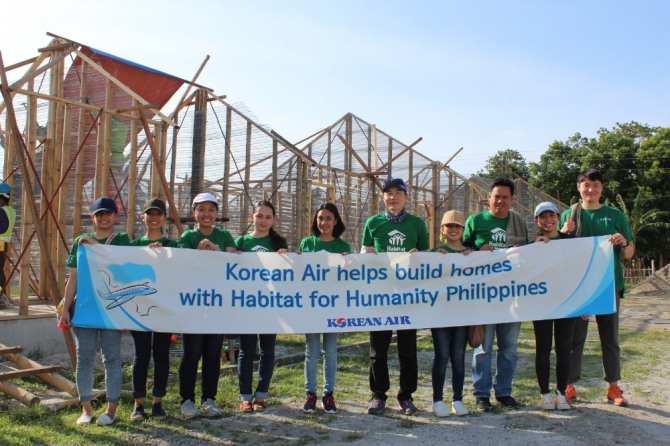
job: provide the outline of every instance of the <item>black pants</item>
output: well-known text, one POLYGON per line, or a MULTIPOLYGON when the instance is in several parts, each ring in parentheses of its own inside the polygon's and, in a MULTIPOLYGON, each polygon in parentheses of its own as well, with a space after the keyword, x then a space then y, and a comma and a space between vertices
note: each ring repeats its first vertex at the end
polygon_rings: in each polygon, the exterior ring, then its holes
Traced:
POLYGON ((537 379, 541 394, 545 394, 550 393, 549 383, 550 379, 550 361, 552 345, 552 337, 554 337, 556 357, 556 389, 564 395, 570 376, 570 366, 572 338, 577 318, 563 318, 565 319, 533 321, 536 343, 536 351, 535 366, 537 379))
MULTIPOLYGON (((616 297, 616 313, 604 315, 595 315, 601 345, 604 374, 604 380, 609 383, 614 382, 618 382, 621 378, 620 349, 618 336, 619 328, 619 314, 620 300, 623 296, 623 291, 619 291, 616 297)), ((570 384, 577 382, 581 377, 581 369, 584 346, 587 335, 589 321, 578 318, 575 324, 572 340, 571 353, 570 384)))
POLYGON ((144 398, 147 394, 146 390, 149 365, 152 356, 154 362, 153 397, 165 397, 169 371, 169 349, 172 335, 169 333, 158 333, 139 331, 130 331, 131 335, 134 341, 135 349, 132 372, 133 398, 144 398))
POLYGON ((5 287, 6 278, 4 269, 6 258, 6 248, 7 250, 9 245, 8 243, 0 242, 5 244, 5 250, 1 251, 0 252, 0 291, 3 293, 7 294, 5 287))
MULTIPOLYGON (((388 366, 388 352, 392 337, 392 331, 371 331, 370 336, 370 364, 369 375, 370 389, 374 397, 386 401, 390 384, 388 366)), ((397 347, 400 366, 399 387, 397 395, 398 400, 408 400, 417 389, 418 372, 416 330, 397 330, 397 347)))
POLYGON ((195 402, 195 389, 199 359, 202 357, 202 393, 201 402, 210 399, 214 400, 217 394, 221 363, 221 350, 223 343, 223 335, 217 334, 183 334, 183 346, 184 350, 179 370, 179 389, 182 403, 187 400, 191 400, 195 402))

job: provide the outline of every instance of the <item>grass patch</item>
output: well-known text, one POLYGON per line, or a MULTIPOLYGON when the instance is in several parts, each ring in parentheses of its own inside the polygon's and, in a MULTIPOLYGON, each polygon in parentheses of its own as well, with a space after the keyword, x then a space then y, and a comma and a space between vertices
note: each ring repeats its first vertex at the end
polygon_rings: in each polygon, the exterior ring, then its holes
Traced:
MULTIPOLYGON (((115 427, 89 426, 79 429, 75 424, 80 410, 77 406, 54 413, 40 407, 0 412, 0 444, 9 445, 56 444, 63 445, 86 444, 117 445, 137 442, 137 435, 156 435, 162 439, 176 438, 186 443, 214 439, 237 443, 272 444, 317 444, 335 439, 327 426, 337 422, 338 417, 323 414, 305 415, 299 409, 304 398, 303 362, 276 368, 271 387, 270 405, 288 401, 295 409, 295 413, 268 427, 255 422, 253 415, 235 418, 250 423, 244 428, 215 424, 205 419, 194 421, 185 420, 178 416, 179 406, 178 385, 175 378, 171 382, 163 405, 173 416, 163 422, 132 423, 129 419, 133 398, 127 384, 124 389, 115 427), (307 427, 311 429, 309 435, 289 436, 296 427, 307 427)), ((646 379, 668 360, 667 346, 670 342, 670 332, 651 331, 641 332, 622 329, 620 334, 622 349, 622 379, 628 392, 641 394, 642 390, 635 384, 646 379)), ((369 399, 367 377, 369 351, 367 347, 347 349, 339 355, 337 399, 360 401, 369 399)), ((534 370, 535 347, 532 323, 523 323, 519 341, 519 358, 513 395, 528 404, 536 404, 540 395, 534 370)), ((606 385, 602 378, 602 360, 596 326, 593 321, 590 326, 585 349, 582 384, 579 389, 580 398, 595 400, 603 397, 606 385)), ((239 389, 236 374, 221 374, 217 399, 225 418, 237 417, 239 389)), ((291 354, 304 352, 304 335, 282 335, 277 338, 281 348, 291 354)), ((340 336, 340 345, 351 344, 369 340, 369 333, 347 333, 340 336)), ((464 402, 474 409, 473 397, 469 394, 471 349, 466 355, 466 385, 464 402)), ((420 366, 420 388, 430 386, 430 368, 425 363, 420 366)), ((411 429, 417 427, 417 420, 403 416, 394 418, 402 428, 411 429)), ((432 340, 429 336, 418 339, 418 350, 429 353, 433 351, 432 340)), ((353 442, 365 437, 365 432, 353 431, 343 434, 342 441, 353 442)), ((95 387, 103 388, 104 373, 100 371, 95 373, 95 387)), ((171 366, 172 377, 176 377, 180 358, 173 356, 171 366)), ((26 378, 20 381, 23 386, 44 386, 38 381, 26 378)), ((123 366, 125 383, 130 383, 130 363, 123 366)), ((104 407, 104 401, 94 401, 95 414, 100 414, 104 407)), ((422 400, 420 410, 430 411, 430 402, 422 400)), ((519 424, 510 423, 507 429, 523 429, 519 424)), ((393 344, 388 358, 396 357, 393 344)), ((397 383, 397 375, 393 375, 392 383, 397 383)), ((72 374, 65 372, 66 377, 73 378, 72 374)), ((395 407, 392 400, 388 407, 395 407)), ((556 380, 552 372, 552 383, 556 380)))

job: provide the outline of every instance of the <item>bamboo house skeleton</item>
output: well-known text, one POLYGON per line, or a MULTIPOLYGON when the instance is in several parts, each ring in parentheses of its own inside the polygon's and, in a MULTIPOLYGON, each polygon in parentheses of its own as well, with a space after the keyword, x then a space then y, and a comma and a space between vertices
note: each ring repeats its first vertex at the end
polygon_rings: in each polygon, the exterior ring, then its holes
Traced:
MULTIPOLYGON (((49 33, 53 40, 34 57, 11 65, 0 64, 3 100, 0 104, 0 141, 4 155, 3 179, 13 187, 12 202, 17 211, 17 221, 6 267, 12 294, 20 296, 20 314, 27 315, 29 295, 59 301, 67 278, 65 265, 73 236, 92 229, 88 209, 97 196, 113 196, 119 209, 119 230, 127 231, 131 237, 142 235, 141 208, 147 197, 163 197, 169 205, 168 235, 175 239, 192 220, 190 205, 192 197, 199 192, 213 192, 220 201, 220 224, 235 236, 249 231, 249 214, 254 203, 265 198, 275 204, 278 216, 276 228, 287 238, 291 249, 296 249, 301 239, 308 235, 314 209, 327 200, 338 206, 347 229, 343 236, 358 252, 365 219, 383 208, 380 185, 388 177, 403 178, 410 187, 408 210, 427 221, 432 247, 438 243, 441 215, 448 209, 458 209, 469 214, 483 209, 489 185, 451 171, 447 164, 427 158, 415 149, 421 138, 408 145, 350 113, 301 141, 293 144, 266 125, 260 124, 243 104, 232 104, 211 89, 195 83, 207 59, 190 82, 49 33)), ((516 207, 526 215, 535 203, 549 198, 536 192, 525 201, 518 201, 516 207)))

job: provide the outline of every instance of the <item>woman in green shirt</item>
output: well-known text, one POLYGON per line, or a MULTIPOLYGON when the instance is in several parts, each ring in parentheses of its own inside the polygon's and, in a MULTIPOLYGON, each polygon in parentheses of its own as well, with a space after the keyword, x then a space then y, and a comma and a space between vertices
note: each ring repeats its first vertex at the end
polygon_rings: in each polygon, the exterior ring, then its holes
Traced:
MULTIPOLYGON (((255 411, 263 411, 266 407, 270 382, 274 369, 276 334, 242 334, 240 338, 240 348, 238 360, 238 377, 240 393, 240 401, 239 410, 243 413, 249 413, 255 411), (260 344, 260 360, 258 370, 258 380, 256 390, 252 394, 253 365, 257 344, 260 344)), ((287 252, 288 247, 286 239, 279 234, 273 227, 276 220, 276 211, 271 202, 263 200, 257 203, 250 215, 254 228, 252 232, 236 239, 236 245, 239 250, 245 252, 287 252)))
MULTIPOLYGON (((337 360, 337 346, 339 333, 307 333, 306 338, 305 361, 305 379, 306 401, 302 411, 309 413, 315 412, 317 399, 317 373, 319 358, 322 353, 321 335, 323 337, 323 371, 324 375, 322 405, 325 413, 336 413, 337 410, 333 394, 336 382, 337 360)), ((351 253, 351 245, 339 237, 345 232, 345 226, 340 217, 338 209, 333 203, 324 203, 317 210, 310 229, 312 235, 302 240, 299 248, 299 252, 311 252, 324 251, 345 255, 351 253)))
MULTIPOLYGON (((131 330, 130 333, 133 339, 135 348, 132 372, 133 396, 135 400, 134 407, 130 417, 134 421, 141 421, 145 419, 144 402, 146 392, 149 364, 152 357, 154 362, 153 397, 151 412, 152 417, 158 420, 164 419, 166 415, 161 402, 166 393, 169 370, 169 349, 171 342, 172 333, 165 333, 131 330)), ((143 209, 142 220, 146 227, 146 234, 131 241, 131 246, 143 247, 148 246, 153 248, 164 247, 177 247, 177 242, 168 238, 162 233, 166 218, 166 205, 164 201, 156 197, 146 202, 143 209)))

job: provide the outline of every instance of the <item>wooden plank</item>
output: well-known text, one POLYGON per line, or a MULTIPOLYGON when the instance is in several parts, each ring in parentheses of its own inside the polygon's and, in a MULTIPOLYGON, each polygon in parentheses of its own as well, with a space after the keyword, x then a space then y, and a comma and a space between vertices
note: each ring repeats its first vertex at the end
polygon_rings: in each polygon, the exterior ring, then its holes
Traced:
POLYGON ((0 355, 3 355, 9 353, 19 353, 23 351, 23 348, 20 346, 15 346, 9 347, 3 346, 1 347, 0 348, 0 355))
MULTIPOLYGON (((73 396, 77 396, 76 388, 76 384, 57 373, 45 373, 37 376, 43 381, 73 396)), ((16 353, 17 354, 6 354, 4 355, 7 360, 12 362, 22 369, 38 368, 43 366, 42 365, 20 354, 16 353)), ((65 333, 71 333, 70 329, 65 333)), ((76 358, 74 361, 76 368, 76 358)), ((4 347, 1 343, 0 347, 4 347)))
POLYGON ((14 379, 27 376, 33 376, 42 374, 47 373, 53 373, 57 372, 62 368, 59 366, 41 366, 41 367, 26 369, 7 371, 9 372, 0 372, 0 381, 14 379))

